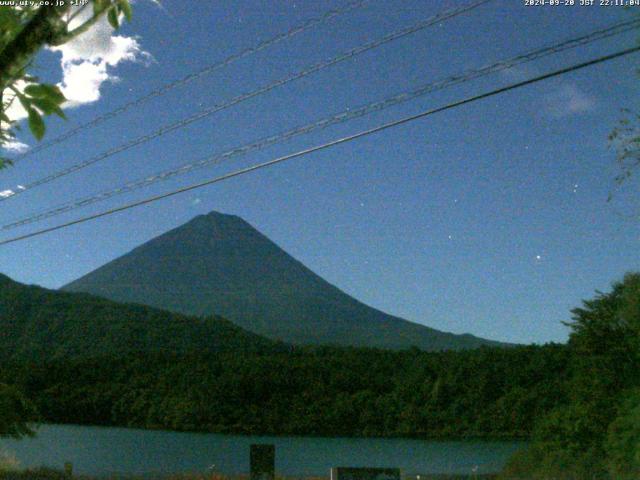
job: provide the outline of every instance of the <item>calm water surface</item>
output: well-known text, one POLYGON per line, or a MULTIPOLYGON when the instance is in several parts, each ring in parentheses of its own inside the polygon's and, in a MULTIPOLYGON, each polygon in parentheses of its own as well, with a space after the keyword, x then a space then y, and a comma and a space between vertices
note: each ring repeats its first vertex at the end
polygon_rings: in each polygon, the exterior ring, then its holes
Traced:
POLYGON ((18 441, 0 439, 0 450, 11 453, 19 460, 22 467, 47 466, 61 468, 66 460, 73 463, 74 473, 92 475, 203 472, 209 469, 228 474, 245 473, 249 471, 249 445, 253 443, 273 443, 276 447, 276 471, 283 475, 327 475, 331 466, 400 467, 405 474, 434 473, 470 473, 476 465, 479 473, 499 471, 513 451, 525 445, 521 442, 453 441, 431 441, 400 439, 281 437, 183 433, 129 429, 62 425, 43 425, 35 438, 18 441))

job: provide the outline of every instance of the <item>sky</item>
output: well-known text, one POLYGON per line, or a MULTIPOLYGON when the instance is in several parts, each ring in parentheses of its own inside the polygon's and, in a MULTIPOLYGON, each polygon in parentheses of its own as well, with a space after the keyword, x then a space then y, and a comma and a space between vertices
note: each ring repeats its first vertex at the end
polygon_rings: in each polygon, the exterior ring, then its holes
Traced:
MULTIPOLYGON (((623 116, 621 109, 639 106, 638 71, 639 53, 482 100, 269 168, 158 202, 12 244, 0 246, 0 271, 18 281, 56 289, 160 234, 212 210, 239 215, 312 270, 357 299, 386 312, 445 331, 521 343, 566 342, 571 309, 631 271, 640 269, 640 196, 636 179, 617 189, 613 179, 619 171, 607 136, 623 116)), ((521 1, 495 0, 483 6, 256 97, 64 177, 0 203, 1 224, 177 166, 356 107, 401 93, 420 85, 580 35, 630 17, 634 13, 618 6, 526 6, 521 1)), ((47 122, 46 141, 161 86, 349 2, 345 1, 238 0, 233 2, 136 1, 133 21, 115 32, 102 23, 85 38, 54 51, 44 51, 36 58, 35 71, 43 80, 59 83, 69 101, 66 121, 53 118, 47 122)), ((466 1, 369 0, 362 6, 156 98, 50 148, 28 156, 0 174, 0 191, 14 189, 209 107, 258 88, 466 1)), ((418 98, 413 101, 306 135, 27 226, 0 232, 1 240, 161 193, 537 75, 635 45, 640 37, 638 30, 584 46, 418 98)), ((18 151, 38 144, 27 132, 19 134, 18 151)))

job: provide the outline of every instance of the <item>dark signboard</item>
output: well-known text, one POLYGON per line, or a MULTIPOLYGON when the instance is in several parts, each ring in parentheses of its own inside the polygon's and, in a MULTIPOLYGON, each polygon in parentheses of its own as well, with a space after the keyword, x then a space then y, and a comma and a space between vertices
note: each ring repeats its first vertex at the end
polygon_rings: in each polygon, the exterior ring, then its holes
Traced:
POLYGON ((274 480, 275 466, 275 446, 271 444, 252 444, 250 447, 250 480, 274 480))
POLYGON ((400 469, 396 468, 362 468, 340 467, 331 468, 331 480, 401 480, 401 476, 400 469))

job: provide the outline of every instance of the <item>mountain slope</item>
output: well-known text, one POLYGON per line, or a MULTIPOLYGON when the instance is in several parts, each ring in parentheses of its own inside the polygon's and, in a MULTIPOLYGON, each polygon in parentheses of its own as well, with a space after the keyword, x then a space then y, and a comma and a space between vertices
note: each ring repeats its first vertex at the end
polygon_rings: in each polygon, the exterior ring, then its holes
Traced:
POLYGON ((123 302, 137 302, 172 311, 201 316, 219 314, 246 329, 268 337, 298 344, 327 344, 399 348, 414 346, 429 350, 472 348, 496 343, 469 335, 456 335, 439 331, 389 315, 361 303, 327 282, 293 258, 239 217, 212 212, 195 218, 183 225, 153 239, 64 287, 67 291, 86 292, 123 302))
POLYGON ((271 351, 282 347, 273 342, 246 331, 219 317, 198 318, 167 312, 141 305, 125 305, 86 294, 52 291, 40 287, 23 285, 0 274, 0 361, 15 360, 37 361, 76 356, 119 355, 135 352, 170 352, 271 351))

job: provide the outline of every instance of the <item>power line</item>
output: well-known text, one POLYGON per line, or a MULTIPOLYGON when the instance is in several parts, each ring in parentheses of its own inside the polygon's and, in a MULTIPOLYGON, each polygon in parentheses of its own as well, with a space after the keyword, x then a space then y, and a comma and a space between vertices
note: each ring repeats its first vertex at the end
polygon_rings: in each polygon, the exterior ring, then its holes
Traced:
POLYGON ((4 231, 40 221, 126 193, 184 174, 239 156, 306 134, 389 108, 404 103, 424 95, 504 70, 557 53, 631 30, 640 26, 640 18, 629 21, 620 22, 582 36, 544 47, 475 69, 471 69, 443 79, 425 84, 405 92, 355 108, 349 108, 341 112, 305 125, 299 126, 279 134, 266 137, 216 155, 207 157, 130 182, 114 189, 107 190, 79 199, 57 205, 46 210, 29 214, 4 225, 0 229, 4 231))
POLYGON ((532 84, 624 56, 640 51, 640 46, 631 48, 568 67, 559 70, 474 96, 433 109, 409 116, 363 131, 322 144, 279 157, 265 162, 241 169, 192 185, 124 205, 68 222, 43 229, 27 234, 0 241, 0 245, 12 243, 30 238, 126 210, 220 182, 228 179, 246 174, 290 160, 345 143, 407 123, 441 112, 532 84))
POLYGON ((295 73, 269 84, 220 104, 214 105, 200 112, 161 128, 152 133, 142 136, 110 149, 97 156, 48 175, 32 182, 25 183, 14 190, 7 190, 5 196, 0 198, 0 202, 13 198, 25 192, 80 170, 112 156, 125 151, 176 130, 221 111, 285 85, 378 47, 422 30, 428 27, 455 17, 487 3, 493 0, 479 0, 473 3, 457 8, 444 11, 411 26, 391 33, 379 39, 354 48, 325 61, 315 64, 295 73))
POLYGON ((87 128, 94 127, 150 100, 166 93, 173 89, 186 84, 201 77, 212 73, 235 62, 297 35, 311 28, 326 22, 333 18, 361 7, 370 0, 357 0, 342 7, 330 10, 318 17, 308 19, 300 24, 255 45, 233 54, 222 60, 206 66, 199 70, 186 75, 178 79, 163 85, 134 100, 130 101, 111 111, 96 117, 92 120, 67 131, 59 136, 38 145, 26 152, 17 156, 13 159, 14 163, 41 151, 61 143, 87 128))

